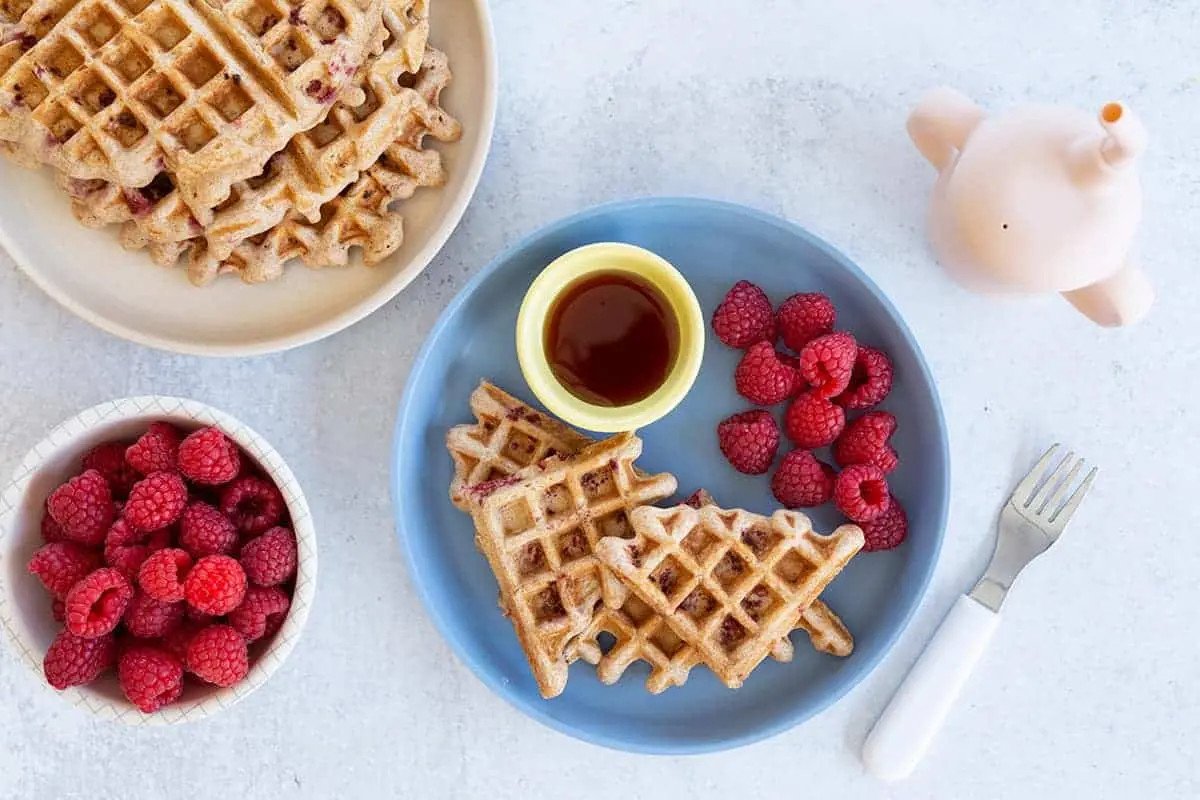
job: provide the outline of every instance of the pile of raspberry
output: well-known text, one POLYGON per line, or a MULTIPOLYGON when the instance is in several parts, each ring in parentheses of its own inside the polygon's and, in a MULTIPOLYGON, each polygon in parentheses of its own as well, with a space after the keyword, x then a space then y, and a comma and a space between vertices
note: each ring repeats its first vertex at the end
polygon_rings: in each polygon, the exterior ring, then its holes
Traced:
MULTIPOLYGON (((775 309, 762 289, 746 280, 734 285, 712 315, 712 328, 722 343, 744 351, 734 375, 737 392, 755 406, 771 407, 786 404, 782 430, 795 448, 786 453, 770 479, 775 499, 788 508, 812 508, 833 501, 842 514, 862 528, 866 538, 865 550, 883 550, 897 547, 907 536, 909 521, 900 503, 890 492, 887 478, 900 461, 889 440, 898 426, 893 414, 875 408, 886 399, 893 384, 893 366, 885 353, 857 341, 851 333, 836 330, 836 309, 826 294, 796 293, 775 309), (829 446, 834 467, 817 452, 829 446), (779 338, 787 349, 776 348, 779 338)), ((771 411, 760 408, 734 414, 717 425, 720 450, 737 471, 747 474, 766 474, 774 465, 781 441, 780 427, 771 411)))
POLYGON ((79 472, 48 497, 40 528, 44 543, 27 565, 52 597, 51 613, 64 627, 44 656, 44 676, 56 690, 87 684, 114 667, 125 697, 143 712, 153 712, 179 699, 189 679, 228 688, 243 679, 250 668, 252 643, 267 640, 280 628, 290 609, 297 564, 297 547, 282 494, 219 428, 207 427, 187 434, 166 422, 155 422, 134 442, 107 442, 86 453, 79 472))

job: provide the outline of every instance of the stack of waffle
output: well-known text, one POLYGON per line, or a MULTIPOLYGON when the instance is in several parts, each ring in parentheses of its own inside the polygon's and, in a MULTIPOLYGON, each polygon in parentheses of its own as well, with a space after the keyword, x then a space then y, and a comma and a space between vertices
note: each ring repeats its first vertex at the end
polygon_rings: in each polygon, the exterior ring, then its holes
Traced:
POLYGON ((646 686, 653 694, 684 683, 693 667, 703 663, 726 685, 736 689, 767 655, 784 662, 793 658, 790 631, 801 627, 817 650, 841 657, 850 654, 854 641, 839 618, 817 597, 864 544, 861 529, 847 524, 826 537, 815 533, 806 515, 782 510, 769 517, 718 507, 705 492, 699 492, 686 504, 660 509, 652 505, 674 494, 678 484, 671 474, 648 475, 634 466, 643 445, 629 432, 596 443, 485 381, 473 392, 470 403, 475 422, 450 429, 446 442, 455 465, 450 501, 474 518, 477 545, 486 557, 500 587, 499 606, 511 620, 543 697, 555 697, 565 689, 569 664, 578 659, 594 665, 603 683, 614 684, 634 661, 645 661, 651 670, 646 686))
POLYGON ((375 264, 398 248, 404 235, 398 204, 423 186, 441 186, 446 178, 439 152, 425 147, 425 137, 451 143, 461 136, 460 124, 440 106, 440 95, 452 77, 446 56, 429 45, 429 0, 0 0, 0 149, 22 165, 53 167, 79 221, 91 227, 118 225, 123 246, 146 251, 157 264, 186 263, 190 279, 200 286, 227 272, 253 283, 275 279, 292 258, 312 267, 346 264, 351 248, 361 247, 366 264, 375 264))

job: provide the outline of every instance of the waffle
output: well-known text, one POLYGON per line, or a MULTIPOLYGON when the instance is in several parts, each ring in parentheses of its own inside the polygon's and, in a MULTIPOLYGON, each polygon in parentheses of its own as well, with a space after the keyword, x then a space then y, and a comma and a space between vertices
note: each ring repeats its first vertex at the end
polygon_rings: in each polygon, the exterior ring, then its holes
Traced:
MULTIPOLYGON (((485 380, 471 394, 470 404, 476 423, 456 426, 447 433, 447 446, 455 466, 450 492, 451 501, 462 510, 469 510, 467 487, 514 474, 526 466, 558 454, 571 454, 592 443, 591 439, 547 415, 536 410, 485 380)), ((616 683, 632 663, 643 660, 651 669, 646 685, 653 694, 686 682, 689 672, 699 660, 691 646, 680 647, 680 641, 663 619, 635 597, 628 597, 620 608, 598 607, 588 628, 567 649, 567 661, 579 659, 597 667, 598 677, 606 684, 616 683), (612 644, 605 648, 601 643, 602 633, 612 637, 612 644)), ((797 627, 804 628, 817 650, 839 656, 850 655, 854 640, 837 615, 818 599, 804 612, 797 627)), ((790 638, 782 637, 771 653, 779 661, 790 661, 795 654, 790 638)), ((698 507, 714 503, 710 495, 701 489, 688 501, 698 507)), ((499 606, 508 614, 503 594, 499 606)))
POLYGON ((389 36, 382 55, 370 61, 356 85, 366 99, 357 105, 339 101, 321 125, 297 136, 269 162, 262 176, 234 185, 230 199, 208 215, 195 216, 164 173, 142 189, 122 189, 96 181, 63 180, 78 220, 92 227, 122 222, 121 243, 128 249, 150 248, 172 264, 184 250, 189 252, 189 277, 201 286, 222 272, 234 272, 253 284, 278 277, 287 259, 299 256, 311 267, 346 263, 350 246, 363 246, 367 263, 374 264, 395 250, 402 241, 402 217, 389 205, 412 194, 419 186, 439 186, 446 180, 439 153, 420 149, 425 133, 447 142, 461 137, 461 126, 438 105, 440 93, 452 78, 445 54, 425 46, 428 30, 427 0, 391 0, 383 19, 389 36))
POLYGON ((24 13, 6 31, 0 50, 0 138, 17 144, 29 157, 52 165, 72 178, 101 179, 120 186, 142 187, 167 171, 188 207, 199 215, 226 199, 233 184, 259 174, 268 158, 297 134, 315 126, 353 78, 366 56, 382 44, 381 0, 159 0, 9 0, 24 13))
POLYGON ((736 688, 795 625, 799 615, 862 547, 864 538, 860 527, 844 524, 827 537, 814 533, 808 518, 798 512, 781 510, 768 518, 740 510, 727 511, 710 505, 697 510, 681 504, 669 509, 646 507, 633 510, 629 519, 636 533, 633 539, 606 537, 596 545, 596 557, 617 574, 648 608, 665 618, 678 639, 694 648, 699 656, 729 688, 736 688))
POLYGON ((476 529, 476 543, 486 556, 500 587, 503 605, 519 638, 543 697, 556 697, 566 687, 571 643, 589 627, 599 603, 618 609, 625 598, 624 588, 597 560, 592 549, 601 538, 619 540, 632 534, 628 516, 636 507, 663 499, 675 491, 677 481, 669 474, 646 476, 634 471, 633 462, 642 451, 641 440, 627 432, 589 446, 569 458, 552 457, 526 467, 514 475, 477 484, 466 491, 476 529))
POLYGON ((455 469, 450 488, 450 500, 459 509, 469 512, 469 503, 465 493, 466 487, 514 474, 527 466, 558 454, 571 455, 592 443, 591 439, 545 414, 541 413, 487 381, 481 381, 470 397, 469 404, 476 423, 452 427, 445 438, 455 469))

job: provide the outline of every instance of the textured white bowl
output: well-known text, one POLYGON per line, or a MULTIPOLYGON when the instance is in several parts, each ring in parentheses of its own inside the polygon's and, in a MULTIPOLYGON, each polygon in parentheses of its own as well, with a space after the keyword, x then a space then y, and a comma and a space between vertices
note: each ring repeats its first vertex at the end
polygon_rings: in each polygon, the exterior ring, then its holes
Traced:
POLYGON ((145 253, 124 251, 118 243, 115 229, 89 230, 74 220, 66 195, 56 188, 49 169, 28 171, 0 156, 0 243, 34 282, 59 303, 83 319, 115 335, 152 347, 199 355, 240 356, 273 352, 316 341, 354 324, 392 299, 428 265, 457 226, 476 188, 490 147, 496 108, 496 64, 488 0, 438 0, 431 5, 431 44, 447 53, 455 77, 443 95, 444 106, 463 123, 463 140, 449 145, 431 143, 443 154, 448 174, 448 185, 438 190, 422 189, 400 205, 405 221, 405 241, 398 251, 376 267, 366 269, 355 255, 349 267, 315 271, 294 263, 278 281, 251 287, 227 276, 202 289, 191 286, 183 269, 156 268, 145 253))
POLYGON ((258 655, 245 679, 233 687, 222 688, 188 684, 180 701, 151 714, 142 713, 125 699, 112 672, 92 684, 57 693, 66 701, 99 717, 136 725, 176 724, 202 718, 227 708, 256 690, 279 668, 295 646, 307 620, 316 587, 317 555, 315 533, 306 500, 294 476, 279 454, 261 436, 230 415, 196 401, 162 396, 148 396, 114 400, 85 410, 54 428, 17 466, 12 481, 0 496, 0 623, 17 652, 47 691, 55 691, 46 683, 42 668, 43 656, 62 626, 50 616, 50 598, 36 577, 25 568, 32 554, 41 546, 40 523, 46 497, 77 470, 83 453, 107 440, 135 438, 154 420, 167 420, 186 430, 215 424, 241 447, 280 488, 289 510, 298 543, 298 569, 291 609, 281 629, 268 642, 251 647, 258 655))

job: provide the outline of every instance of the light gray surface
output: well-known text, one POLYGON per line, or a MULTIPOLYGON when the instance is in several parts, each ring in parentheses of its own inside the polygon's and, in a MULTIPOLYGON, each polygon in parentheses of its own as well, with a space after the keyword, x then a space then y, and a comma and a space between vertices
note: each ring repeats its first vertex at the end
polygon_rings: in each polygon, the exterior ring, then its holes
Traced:
POLYGON ((94 724, 40 687, 5 647, 0 657, 0 798, 769 797, 1196 797, 1200 786, 1193 748, 1200 735, 1196 504, 1200 338, 1197 333, 1200 172, 1200 71, 1195 58, 1200 12, 1189 2, 809 2, 762 0, 746 4, 701 0, 495 1, 501 59, 501 108, 493 156, 475 202, 446 250, 408 291, 369 320, 330 340, 283 356, 243 361, 205 361, 150 352, 107 337, 58 309, 0 255, 0 469, 6 472, 47 428, 83 406, 120 394, 177 393, 217 404, 256 427, 287 456, 309 495, 321 539, 321 580, 309 630, 285 670, 240 707, 204 724, 160 732, 94 724), (843 248, 889 293, 923 344, 942 391, 951 434, 955 492, 943 556, 925 603, 898 647, 856 691, 805 727, 739 752, 693 759, 648 758, 607 752, 543 729, 494 697, 448 653, 420 607, 402 566, 389 511, 385 468, 396 400, 422 338, 456 290, 497 251, 533 227, 590 204, 636 194, 717 195, 788 216, 843 248), (1131 331, 1101 332, 1058 301, 1000 302, 968 295, 942 279, 923 244, 922 209, 933 176, 904 137, 904 112, 920 90, 942 81, 993 107, 1028 98, 1093 106, 1120 98, 1143 116, 1154 138, 1144 166, 1148 202, 1140 253, 1161 294, 1150 319, 1131 331), (1019 582, 993 645, 918 775, 887 790, 863 774, 856 753, 871 723, 955 595, 969 586, 987 560, 995 513, 1012 482, 1053 437, 1063 437, 1102 465, 1102 477, 1065 538, 1019 582))

